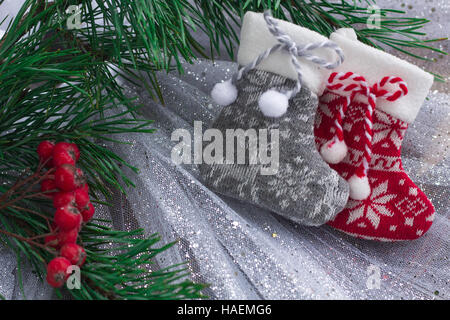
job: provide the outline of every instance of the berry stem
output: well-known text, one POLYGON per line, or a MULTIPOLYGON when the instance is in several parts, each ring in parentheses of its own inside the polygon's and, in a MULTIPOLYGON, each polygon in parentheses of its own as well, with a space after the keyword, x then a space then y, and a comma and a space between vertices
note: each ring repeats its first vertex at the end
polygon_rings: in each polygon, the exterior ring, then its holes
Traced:
MULTIPOLYGON (((55 170, 52 168, 43 174, 45 175, 40 176, 41 171, 45 165, 50 159, 45 160, 47 161, 40 161, 38 165, 37 169, 34 174, 22 179, 19 178, 11 188, 1 196, 0 197, 0 203, 4 202, 7 198, 14 194, 15 191, 19 189, 23 186, 40 177, 42 178, 37 181, 38 182, 33 183, 31 187, 35 185, 41 181, 42 180, 48 177, 55 170)), ((5 206, 0 206, 0 209, 5 208, 5 206)), ((26 172, 21 176, 23 177, 26 172)), ((29 172, 29 169, 25 170, 29 172)), ((30 188, 26 189, 29 190, 30 188)))
POLYGON ((22 200, 31 198, 44 196, 50 192, 42 192, 34 193, 30 194, 34 186, 39 183, 53 173, 54 169, 52 168, 43 174, 40 173, 46 162, 39 162, 38 168, 34 174, 24 179, 18 179, 14 185, 0 197, 0 210, 4 209, 11 206, 15 203, 22 200), (20 192, 16 191, 22 187, 28 184, 30 185, 26 189, 20 192), (8 201, 7 200, 16 194, 17 193, 20 195, 8 201))
POLYGON ((52 220, 48 217, 38 212, 31 209, 29 209, 14 205, 10 205, 9 207, 22 211, 28 212, 36 215, 48 221, 50 221, 52 220))
POLYGON ((33 240, 44 238, 48 236, 53 236, 57 234, 56 232, 52 232, 50 233, 49 233, 38 235, 31 237, 27 238, 30 240, 35 241, 33 240))
POLYGON ((15 238, 19 240, 27 243, 33 246, 38 247, 47 251, 53 254, 53 255, 57 255, 56 251, 53 249, 47 246, 40 243, 34 241, 29 238, 24 237, 17 234, 12 233, 2 229, 0 229, 0 233, 1 233, 7 236, 15 238))

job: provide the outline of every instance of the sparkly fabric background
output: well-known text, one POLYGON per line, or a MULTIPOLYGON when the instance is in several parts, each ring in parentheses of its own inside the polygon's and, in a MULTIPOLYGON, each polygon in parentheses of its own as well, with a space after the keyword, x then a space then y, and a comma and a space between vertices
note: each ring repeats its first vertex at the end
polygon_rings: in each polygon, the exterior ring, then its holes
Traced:
MULTIPOLYGON (((120 138, 133 145, 114 146, 114 150, 127 161, 141 169, 140 175, 134 176, 137 188, 129 190, 127 196, 116 194, 112 208, 99 208, 99 216, 112 217, 115 227, 127 229, 141 227, 148 233, 159 232, 165 241, 180 240, 178 244, 160 257, 158 263, 163 266, 188 260, 193 280, 212 284, 204 293, 214 299, 434 299, 449 299, 450 251, 450 181, 449 132, 450 114, 449 97, 438 88, 430 93, 417 118, 407 131, 402 152, 405 169, 412 179, 429 196, 437 211, 436 219, 429 232, 421 238, 412 242, 384 243, 354 239, 328 227, 303 227, 292 223, 268 211, 211 192, 200 181, 197 167, 193 165, 174 166, 170 158, 172 148, 176 143, 169 138, 175 129, 184 128, 193 133, 193 121, 202 121, 205 130, 221 109, 208 98, 213 84, 230 76, 237 65, 231 62, 221 61, 214 63, 200 59, 195 65, 186 64, 185 75, 161 73, 159 77, 165 99, 165 106, 152 101, 145 92, 127 83, 122 84, 130 96, 138 95, 141 103, 146 104, 142 116, 155 120, 156 133, 149 135, 127 135, 120 138), (381 289, 369 289, 367 285, 371 265, 379 267, 381 272, 381 289)), ((0 246, 0 294, 9 299, 23 298, 19 289, 16 259, 12 253, 0 246)), ((28 299, 52 298, 51 290, 45 285, 40 284, 28 268, 24 270, 24 290, 28 299)))

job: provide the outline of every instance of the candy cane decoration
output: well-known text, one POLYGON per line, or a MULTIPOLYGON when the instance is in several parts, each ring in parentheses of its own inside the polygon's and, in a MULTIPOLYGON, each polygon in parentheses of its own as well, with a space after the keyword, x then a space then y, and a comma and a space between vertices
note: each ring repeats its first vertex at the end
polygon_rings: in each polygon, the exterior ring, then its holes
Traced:
POLYGON ((329 163, 336 164, 342 161, 345 157, 347 153, 347 147, 344 140, 344 134, 342 124, 345 114, 355 94, 361 90, 361 82, 365 82, 365 78, 352 72, 340 73, 334 72, 329 76, 327 89, 332 92, 336 93, 346 98, 344 102, 339 109, 334 122, 335 133, 332 139, 325 143, 321 148, 320 152, 324 160, 329 163), (349 82, 345 86, 344 81, 349 82))
POLYGON ((368 98, 368 103, 364 112, 364 144, 363 159, 352 177, 348 180, 350 187, 350 197, 356 200, 364 200, 369 196, 371 191, 368 179, 368 172, 372 154, 373 126, 372 116, 375 108, 377 99, 382 98, 391 102, 396 100, 402 97, 408 93, 407 85, 400 77, 386 76, 376 83, 371 87, 363 77, 352 72, 340 73, 335 72, 330 75, 328 82, 327 89, 330 91, 345 97, 345 101, 336 114, 334 124, 335 132, 333 138, 325 143, 320 150, 323 159, 329 163, 335 164, 341 162, 345 157, 347 153, 347 147, 344 140, 344 133, 342 127, 343 120, 348 107, 356 94, 362 94, 368 98), (398 89, 392 92, 384 88, 388 84, 396 85, 398 89), (343 84, 346 80, 349 84, 343 84))

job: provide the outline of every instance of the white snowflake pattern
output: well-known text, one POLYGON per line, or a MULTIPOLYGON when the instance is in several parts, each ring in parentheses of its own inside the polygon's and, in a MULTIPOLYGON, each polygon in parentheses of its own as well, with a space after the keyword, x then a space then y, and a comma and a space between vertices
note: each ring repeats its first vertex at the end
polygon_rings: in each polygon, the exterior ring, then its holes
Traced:
POLYGON ((386 140, 390 142, 398 149, 400 148, 403 138, 405 132, 407 128, 407 124, 400 120, 394 118, 385 113, 381 112, 377 112, 376 117, 378 121, 375 121, 373 125, 373 130, 374 134, 372 143, 374 145, 378 143, 382 142, 386 140))
POLYGON ((378 228, 380 221, 382 216, 387 216, 391 217, 395 214, 391 211, 390 211, 387 204, 393 199, 397 197, 397 194, 391 194, 387 193, 388 179, 373 189, 370 198, 362 201, 349 200, 346 208, 349 210, 349 215, 347 220, 347 224, 352 223, 362 218, 368 222, 376 229, 378 228))

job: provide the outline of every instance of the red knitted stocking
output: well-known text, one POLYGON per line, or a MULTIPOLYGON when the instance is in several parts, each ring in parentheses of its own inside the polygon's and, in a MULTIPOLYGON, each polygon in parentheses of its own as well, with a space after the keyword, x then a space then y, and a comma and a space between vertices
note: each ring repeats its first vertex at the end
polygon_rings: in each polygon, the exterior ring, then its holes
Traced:
POLYGON ((406 123, 376 108, 376 99, 396 100, 407 94, 406 84, 399 77, 385 77, 378 83, 370 87, 363 77, 350 73, 332 73, 327 89, 320 99, 315 128, 316 143, 323 157, 341 176, 350 182, 351 196, 346 206, 329 225, 346 233, 361 238, 386 241, 409 240, 418 238, 430 228, 434 217, 434 208, 423 192, 415 185, 403 170, 401 158, 401 144, 407 127, 406 123), (399 87, 393 93, 385 88, 393 86, 399 87))

